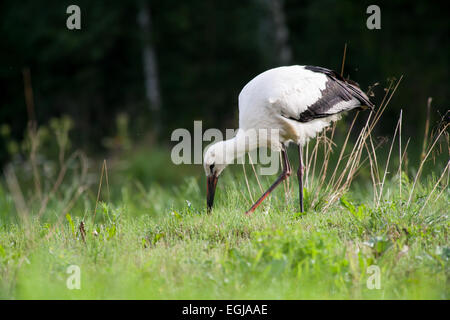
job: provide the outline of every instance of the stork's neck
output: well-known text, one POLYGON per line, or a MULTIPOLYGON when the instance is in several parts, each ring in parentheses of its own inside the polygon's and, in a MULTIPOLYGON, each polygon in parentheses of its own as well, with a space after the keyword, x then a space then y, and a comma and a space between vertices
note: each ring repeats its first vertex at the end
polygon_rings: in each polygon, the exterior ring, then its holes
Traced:
POLYGON ((245 155, 245 153, 249 152, 257 148, 257 136, 249 134, 243 130, 239 129, 235 137, 218 143, 219 145, 221 142, 224 152, 224 161, 227 165, 233 163, 235 159, 238 159, 245 155))

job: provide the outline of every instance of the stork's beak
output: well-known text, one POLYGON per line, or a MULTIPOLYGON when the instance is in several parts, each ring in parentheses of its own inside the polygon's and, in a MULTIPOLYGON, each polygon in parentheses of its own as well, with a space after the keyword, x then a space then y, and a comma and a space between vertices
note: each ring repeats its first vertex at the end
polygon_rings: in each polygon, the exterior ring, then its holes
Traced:
POLYGON ((213 174, 207 177, 207 212, 210 213, 213 205, 216 187, 218 179, 218 177, 213 174))

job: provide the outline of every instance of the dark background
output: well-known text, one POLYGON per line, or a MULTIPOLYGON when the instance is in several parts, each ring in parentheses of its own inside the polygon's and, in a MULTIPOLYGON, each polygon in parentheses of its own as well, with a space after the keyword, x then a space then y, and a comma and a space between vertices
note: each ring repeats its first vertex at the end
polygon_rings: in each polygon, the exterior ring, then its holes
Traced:
MULTIPOLYGON (((431 117, 435 121, 449 108, 449 38, 450 30, 448 12, 439 2, 403 0, 377 3, 381 9, 381 30, 368 30, 366 8, 373 2, 320 0, 298 1, 291 0, 279 1, 260 0, 238 1, 186 1, 164 0, 138 1, 19 1, 5 0, 0 3, 0 125, 7 125, 10 137, 21 140, 31 115, 27 110, 24 91, 24 69, 30 71, 34 103, 34 113, 38 125, 46 125, 51 118, 67 115, 73 120, 72 143, 94 155, 108 152, 104 137, 115 136, 117 115, 123 114, 127 116, 130 135, 133 142, 146 141, 169 145, 172 129, 182 127, 192 130, 194 120, 204 120, 203 127, 236 128, 238 123, 237 97, 242 87, 257 74, 273 67, 292 64, 318 65, 340 71, 344 47, 348 43, 344 75, 358 82, 364 90, 379 81, 373 101, 379 103, 390 78, 405 76, 378 129, 380 135, 393 132, 400 109, 404 110, 404 134, 408 136, 422 135, 428 97, 433 97, 431 117), (153 83, 143 59, 146 48, 154 52, 154 67, 150 71, 156 74, 158 98, 149 99, 145 83, 153 83), (81 7, 81 30, 67 30, 66 25, 66 9, 71 3, 81 7), (151 20, 148 25, 138 23, 139 14, 151 20)), ((0 140, 0 163, 5 163, 10 158, 4 138, 0 140)))

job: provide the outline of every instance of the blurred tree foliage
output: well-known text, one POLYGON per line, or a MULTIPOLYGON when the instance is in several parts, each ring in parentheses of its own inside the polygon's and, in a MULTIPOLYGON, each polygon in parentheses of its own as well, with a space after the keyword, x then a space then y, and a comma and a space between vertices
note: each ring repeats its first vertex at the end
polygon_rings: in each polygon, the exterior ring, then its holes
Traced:
MULTIPOLYGON (((150 41, 155 51, 162 99, 160 143, 169 143, 171 130, 179 127, 192 128, 194 120, 204 120, 204 127, 235 128, 237 124, 237 99, 240 89, 255 75, 279 64, 275 43, 273 15, 267 0, 230 1, 194 0, 185 1, 165 0, 147 0, 152 22, 151 36, 144 37, 137 19, 143 0, 121 1, 75 1, 81 9, 81 30, 71 31, 66 28, 66 9, 73 1, 4 0, 0 4, 0 124, 9 124, 10 135, 17 138, 22 136, 28 120, 24 96, 23 69, 30 68, 37 123, 47 123, 51 118, 66 114, 74 120, 74 143, 90 150, 100 150, 103 138, 114 135, 116 115, 128 113, 132 140, 137 140, 152 130, 154 114, 150 111, 146 97, 142 51, 144 41, 150 41)), ((400 107, 404 109, 404 131, 407 135, 420 134, 417 129, 423 124, 427 98, 433 96, 433 108, 444 112, 448 109, 449 61, 450 54, 449 39, 450 29, 447 11, 436 2, 399 0, 381 3, 381 30, 367 30, 366 25, 366 9, 370 2, 358 1, 310 0, 306 1, 286 0, 282 2, 288 34, 288 43, 292 52, 291 64, 312 64, 340 70, 344 43, 348 44, 345 75, 359 82, 364 90, 376 81, 385 86, 387 78, 405 76, 388 112, 382 131, 391 133, 396 123, 400 107)), ((6 144, 0 140, 0 163, 7 159, 6 144)), ((381 100, 383 92, 381 86, 376 92, 375 103, 381 100)))

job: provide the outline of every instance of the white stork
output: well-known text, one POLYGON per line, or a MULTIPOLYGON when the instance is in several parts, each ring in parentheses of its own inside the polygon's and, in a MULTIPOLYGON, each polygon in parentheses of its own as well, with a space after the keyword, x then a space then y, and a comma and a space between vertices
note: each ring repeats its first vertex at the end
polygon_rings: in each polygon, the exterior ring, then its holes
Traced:
POLYGON ((342 112, 355 109, 373 109, 374 105, 356 83, 345 79, 337 73, 331 70, 314 66, 301 66, 295 65, 271 69, 260 74, 250 81, 242 90, 239 95, 239 130, 234 138, 213 144, 205 153, 204 160, 204 167, 207 178, 207 211, 211 210, 218 178, 227 165, 233 163, 235 159, 258 147, 268 146, 274 151, 280 151, 282 155, 282 173, 266 192, 260 197, 246 213, 252 213, 269 194, 285 179, 291 175, 291 168, 286 151, 286 145, 291 142, 297 143, 298 147, 300 163, 297 173, 299 181, 299 193, 300 211, 303 212, 303 182, 302 147, 309 139, 313 138, 333 121, 339 120, 342 112), (273 142, 270 135, 265 135, 266 141, 260 134, 256 140, 254 134, 248 134, 252 130, 257 132, 261 129, 271 130, 278 129, 278 140, 273 142))

